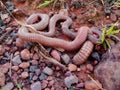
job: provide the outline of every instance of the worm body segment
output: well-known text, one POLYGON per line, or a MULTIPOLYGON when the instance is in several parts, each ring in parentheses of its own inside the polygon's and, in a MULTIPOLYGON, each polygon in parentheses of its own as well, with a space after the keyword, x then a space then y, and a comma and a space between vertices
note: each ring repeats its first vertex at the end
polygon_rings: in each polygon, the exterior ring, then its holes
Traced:
POLYGON ((94 46, 94 44, 90 41, 86 41, 83 45, 79 51, 73 58, 73 63, 77 65, 83 64, 87 59, 92 51, 94 46))
POLYGON ((46 36, 34 33, 30 33, 28 29, 25 27, 21 27, 18 32, 19 37, 24 40, 28 41, 37 42, 41 43, 41 44, 46 46, 57 47, 62 48, 69 51, 78 49, 85 40, 86 40, 89 28, 86 26, 84 26, 80 28, 76 37, 73 41, 67 41, 60 39, 56 38, 46 37, 46 36))

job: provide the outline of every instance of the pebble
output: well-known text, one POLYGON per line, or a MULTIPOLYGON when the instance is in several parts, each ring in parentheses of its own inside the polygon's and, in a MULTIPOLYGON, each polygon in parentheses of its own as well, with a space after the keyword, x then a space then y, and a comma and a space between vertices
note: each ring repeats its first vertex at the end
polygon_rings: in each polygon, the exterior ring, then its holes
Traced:
POLYGON ((29 76, 28 72, 22 72, 21 75, 22 78, 24 79, 28 77, 29 76))
POLYGON ((15 44, 16 42, 16 46, 19 47, 24 47, 24 43, 25 43, 22 39, 18 38, 17 37, 15 44))
POLYGON ((33 60, 31 61, 32 65, 38 65, 38 61, 37 60, 33 60))
POLYGON ((53 57, 54 58, 58 60, 59 62, 60 60, 60 55, 58 51, 56 50, 52 50, 51 54, 53 57))
POLYGON ((71 75, 71 76, 65 78, 64 81, 65 85, 69 88, 70 88, 72 84, 78 83, 78 79, 75 75, 71 75))
POLYGON ((43 90, 50 90, 52 89, 46 88, 43 90))
POLYGON ((11 70, 18 71, 19 67, 17 66, 12 66, 11 68, 13 69, 11 70))
POLYGON ((54 80, 50 80, 52 81, 49 81, 48 86, 50 87, 54 85, 55 81, 54 80))
POLYGON ((19 67, 24 69, 29 67, 30 65, 30 63, 28 62, 22 62, 19 66, 19 67))
POLYGON ((2 87, 2 90, 13 90, 14 84, 12 82, 8 82, 5 86, 2 87))
POLYGON ((34 79, 34 81, 38 79, 37 75, 34 75, 32 79, 33 81, 34 79))
POLYGON ((92 52, 91 57, 96 60, 99 61, 101 60, 101 55, 97 52, 92 52))
POLYGON ((5 49, 1 44, 0 46, 0 55, 3 55, 5 53, 5 49))
POLYGON ((5 77, 4 73, 1 73, 0 71, 0 86, 4 86, 5 84, 5 77))
POLYGON ((86 67, 87 70, 92 71, 93 71, 93 66, 91 64, 87 64, 86 67))
POLYGON ((51 68, 47 67, 46 66, 43 70, 43 74, 44 73, 48 75, 52 75, 53 74, 53 70, 51 68))
POLYGON ((39 77, 40 80, 43 80, 47 78, 47 75, 43 73, 41 73, 41 75, 39 77))
POLYGON ((117 16, 115 14, 111 13, 110 15, 110 19, 114 22, 118 21, 117 20, 117 16))
POLYGON ((76 86, 76 87, 81 88, 83 88, 85 84, 83 83, 78 83, 76 86))
POLYGON ((36 52, 33 56, 34 61, 35 60, 38 60, 39 58, 39 56, 36 52))
POLYGON ((12 62, 14 65, 18 65, 22 63, 20 56, 21 55, 19 55, 15 56, 12 60, 12 62))
POLYGON ((9 68, 10 68, 10 64, 8 63, 4 63, 6 64, 0 65, 0 72, 3 73, 7 73, 9 68))
MULTIPOLYGON (((89 81, 85 81, 85 90, 100 90, 100 89, 96 84, 96 83, 91 80, 89 81)), ((97 81, 97 84, 101 87, 103 86, 97 81)))
POLYGON ((21 57, 23 60, 27 60, 30 59, 30 53, 28 49, 25 49, 20 52, 21 57))
POLYGON ((35 72, 35 71, 37 68, 37 66, 30 66, 30 72, 35 72))
POLYGON ((31 84, 30 88, 32 89, 30 90, 41 90, 42 88, 41 87, 41 83, 42 82, 38 81, 36 82, 32 84, 31 84))
POLYGON ((61 56, 61 57, 65 64, 68 64, 70 61, 70 56, 69 58, 68 54, 65 54, 61 56))
POLYGON ((40 69, 36 69, 35 72, 35 73, 37 76, 40 75, 41 71, 40 69))
POLYGON ((76 71, 77 70, 77 66, 73 64, 69 64, 68 66, 68 70, 71 71, 76 71))
POLYGON ((48 83, 48 81, 46 80, 42 80, 42 85, 41 83, 42 89, 43 89, 47 87, 48 83))

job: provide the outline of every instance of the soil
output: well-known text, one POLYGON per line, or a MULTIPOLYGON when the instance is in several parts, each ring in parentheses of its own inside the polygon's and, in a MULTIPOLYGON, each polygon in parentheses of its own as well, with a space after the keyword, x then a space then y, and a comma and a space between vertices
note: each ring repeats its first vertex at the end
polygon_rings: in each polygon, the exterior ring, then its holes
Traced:
MULTIPOLYGON (((84 25, 90 27, 97 27, 102 33, 102 31, 106 25, 108 29, 112 24, 118 23, 115 26, 116 29, 120 29, 120 22, 119 24, 120 16, 120 7, 114 5, 115 0, 106 0, 103 5, 101 0, 56 0, 49 5, 44 7, 38 8, 36 8, 39 4, 44 2, 46 0, 10 0, 12 1, 7 0, 3 0, 0 7, 0 16, 1 14, 0 21, 0 66, 0 86, 2 90, 85 90, 90 87, 90 90, 97 90, 101 89, 100 87, 93 85, 93 81, 88 88, 85 84, 86 81, 92 80, 88 75, 94 78, 95 78, 94 74, 94 70, 101 60, 101 56, 108 50, 108 46, 106 50, 102 44, 96 44, 95 43, 94 48, 87 61, 84 63, 80 65, 76 65, 72 63, 72 60, 73 56, 80 50, 78 50, 71 52, 65 51, 65 50, 53 47, 48 47, 42 46, 45 47, 41 49, 44 53, 44 48, 46 52, 47 50, 47 54, 45 53, 46 56, 51 58, 57 59, 57 61, 66 67, 68 68, 65 70, 59 66, 52 63, 40 54, 39 51, 41 46, 36 43, 28 42, 21 40, 17 34, 18 30, 18 29, 22 26, 17 23, 15 19, 25 22, 25 21, 31 14, 36 13, 42 13, 47 14, 50 16, 53 14, 58 13, 61 9, 61 2, 64 2, 64 6, 68 11, 68 16, 72 17, 73 23, 70 28, 71 28, 75 31, 77 31, 79 27, 84 26, 84 25), (2 3, 7 6, 7 11, 5 8, 2 4, 2 3), (57 1, 54 8, 53 7, 53 3, 57 1)), ((61 22, 57 22, 56 28, 57 32, 56 36, 57 38, 61 38, 66 40, 70 40, 70 39, 62 34, 61 33, 61 28, 59 24, 61 22)), ((114 38, 107 37, 108 38, 111 46, 114 46, 119 41, 114 38)), ((120 38, 120 34, 115 35, 119 38, 120 38)), ((100 86, 102 86, 102 82, 100 86)))

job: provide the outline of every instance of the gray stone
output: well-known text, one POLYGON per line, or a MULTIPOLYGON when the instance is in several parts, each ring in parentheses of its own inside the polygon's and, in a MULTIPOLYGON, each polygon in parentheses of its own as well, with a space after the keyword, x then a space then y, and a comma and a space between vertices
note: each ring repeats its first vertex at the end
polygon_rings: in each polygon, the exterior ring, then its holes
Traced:
POLYGON ((65 64, 68 64, 70 60, 70 57, 66 54, 62 55, 61 57, 65 64))
POLYGON ((102 56, 102 60, 101 61, 97 67, 96 66, 95 71, 94 73, 96 78, 100 81, 103 86, 104 89, 109 90, 120 90, 120 43, 119 43, 114 46, 112 48, 109 52, 109 50, 102 56))
POLYGON ((14 65, 18 65, 22 63, 20 56, 21 55, 19 55, 15 56, 12 60, 12 62, 14 65))
POLYGON ((53 70, 51 68, 47 67, 46 66, 43 70, 43 74, 44 73, 48 75, 52 75, 53 74, 53 70))
POLYGON ((43 73, 41 73, 41 75, 39 77, 40 80, 43 80, 47 78, 47 75, 43 73))
POLYGON ((15 85, 11 82, 9 82, 4 86, 3 85, 2 90, 12 90, 14 86, 15 85))
POLYGON ((41 90, 41 83, 38 81, 32 84, 31 84, 30 88, 31 86, 31 90, 41 90))
POLYGON ((64 81, 65 85, 69 88, 70 88, 72 84, 78 83, 78 78, 74 75, 75 76, 72 75, 70 76, 65 78, 64 81))

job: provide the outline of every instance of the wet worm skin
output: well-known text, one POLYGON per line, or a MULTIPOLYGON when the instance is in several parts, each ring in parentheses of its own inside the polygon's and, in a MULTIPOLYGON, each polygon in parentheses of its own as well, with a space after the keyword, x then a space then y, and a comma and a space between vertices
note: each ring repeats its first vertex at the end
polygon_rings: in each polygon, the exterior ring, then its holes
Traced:
POLYGON ((90 41, 86 41, 83 45, 79 51, 73 58, 73 63, 77 65, 83 64, 87 59, 92 51, 94 46, 94 44, 90 41))
MULTIPOLYGON (((68 33, 69 31, 69 27, 72 23, 72 19, 70 17, 60 14, 56 14, 52 17, 51 17, 50 21, 49 21, 49 31, 47 32, 40 32, 40 34, 46 36, 51 37, 55 36, 55 26, 57 22, 57 21, 61 20, 65 20, 62 25, 62 29, 67 31, 68 33)), ((47 21, 46 19, 46 15, 44 14, 34 14, 32 15, 27 19, 27 21, 28 25, 31 20, 32 22, 32 18, 33 19, 37 16, 38 16, 42 19, 39 23, 33 24, 31 24, 32 26, 38 29, 39 27, 41 31, 41 27, 45 26, 47 24, 48 24, 48 21, 47 23, 48 20, 47 21), (39 25, 42 23, 43 25, 39 25), (42 21, 45 20, 44 22, 42 21), (46 22, 46 24, 44 23, 46 22)))
POLYGON ((70 51, 75 50, 79 48, 80 48, 81 44, 86 40, 89 28, 86 26, 82 26, 84 27, 79 28, 78 33, 76 37, 73 41, 66 41, 61 39, 55 38, 47 37, 43 35, 34 33, 30 33, 28 28, 24 27, 21 27, 18 32, 19 37, 24 40, 28 41, 37 42, 41 43, 43 45, 52 47, 56 47, 63 48, 65 50, 70 51))
POLYGON ((46 28, 49 22, 49 16, 46 14, 40 14, 36 13, 38 14, 33 14, 29 17, 28 18, 26 21, 26 23, 30 25, 36 29, 37 30, 42 30, 46 28), (35 22, 39 19, 38 18, 42 19, 37 23, 35 22))

